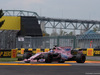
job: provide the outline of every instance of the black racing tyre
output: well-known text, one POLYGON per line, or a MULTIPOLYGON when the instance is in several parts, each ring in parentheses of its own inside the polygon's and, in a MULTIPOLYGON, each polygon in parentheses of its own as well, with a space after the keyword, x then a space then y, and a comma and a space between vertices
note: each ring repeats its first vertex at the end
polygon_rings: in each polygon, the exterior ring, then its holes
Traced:
POLYGON ((61 58, 61 53, 58 61, 58 63, 64 63, 66 61, 62 59, 61 58))
POLYGON ((59 60, 58 63, 64 63, 66 61, 62 60, 59 60))
POLYGON ((30 60, 26 61, 24 62, 26 63, 30 63, 30 60))
POLYGON ((32 55, 33 54, 29 52, 25 52, 23 55, 23 59, 27 59, 31 57, 32 55))
POLYGON ((22 61, 24 59, 22 58, 18 58, 18 61, 22 61))
POLYGON ((76 57, 76 62, 79 63, 84 63, 86 59, 86 56, 83 54, 77 54, 76 57))
POLYGON ((47 63, 51 63, 52 61, 52 54, 48 53, 47 52, 44 56, 45 62, 47 63))

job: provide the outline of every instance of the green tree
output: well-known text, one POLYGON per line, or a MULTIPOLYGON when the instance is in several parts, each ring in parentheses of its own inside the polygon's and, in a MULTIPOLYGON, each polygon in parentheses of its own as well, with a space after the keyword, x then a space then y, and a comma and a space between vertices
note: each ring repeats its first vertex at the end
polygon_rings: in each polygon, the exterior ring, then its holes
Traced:
POLYGON ((63 36, 67 35, 67 32, 66 32, 62 30, 59 32, 60 37, 61 36, 63 36))
POLYGON ((73 32, 70 32, 69 35, 73 35, 73 32))
POLYGON ((54 29, 53 27, 52 32, 50 36, 58 36, 58 34, 55 27, 54 29))
MULTIPOLYGON (((4 14, 1 8, 0 13, 0 17, 1 19, 4 14)), ((0 22, 0 27, 2 27, 3 23, 4 25, 5 20, 1 21, 0 22)))
POLYGON ((94 27, 93 30, 95 33, 99 28, 98 27, 94 27))
POLYGON ((58 36, 58 33, 57 32, 53 32, 52 31, 51 36, 58 36))

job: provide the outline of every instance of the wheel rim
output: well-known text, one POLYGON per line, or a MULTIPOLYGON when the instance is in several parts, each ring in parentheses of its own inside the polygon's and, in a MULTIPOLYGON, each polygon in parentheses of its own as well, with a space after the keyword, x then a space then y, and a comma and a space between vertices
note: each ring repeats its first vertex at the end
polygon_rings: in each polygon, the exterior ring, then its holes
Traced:
POLYGON ((81 57, 81 62, 84 63, 85 61, 85 56, 83 54, 81 57))

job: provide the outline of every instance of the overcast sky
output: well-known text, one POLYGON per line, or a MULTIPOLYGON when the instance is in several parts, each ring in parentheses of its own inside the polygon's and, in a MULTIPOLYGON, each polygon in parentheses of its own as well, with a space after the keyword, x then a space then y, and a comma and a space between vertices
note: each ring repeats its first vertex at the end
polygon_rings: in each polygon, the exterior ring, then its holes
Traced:
POLYGON ((100 0, 0 0, 0 8, 6 10, 22 10, 33 11, 37 12, 40 16, 50 17, 59 18, 64 18, 75 19, 79 19, 94 20, 100 20, 100 0))

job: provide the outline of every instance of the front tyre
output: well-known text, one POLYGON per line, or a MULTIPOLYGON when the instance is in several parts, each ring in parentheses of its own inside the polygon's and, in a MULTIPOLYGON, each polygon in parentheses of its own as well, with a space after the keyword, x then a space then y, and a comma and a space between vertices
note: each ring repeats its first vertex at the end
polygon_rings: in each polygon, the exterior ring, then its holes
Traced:
POLYGON ((28 61, 25 61, 25 63, 30 63, 30 60, 26 60, 28 61))
POLYGON ((27 59, 31 57, 32 55, 33 54, 29 52, 25 52, 23 55, 23 59, 27 59))
POLYGON ((86 56, 83 54, 77 54, 76 58, 76 62, 79 63, 84 63, 86 59, 86 56))
POLYGON ((51 63, 52 61, 52 55, 50 53, 46 53, 44 56, 45 62, 47 63, 51 63))
POLYGON ((59 60, 58 63, 64 63, 66 61, 62 60, 59 60))

